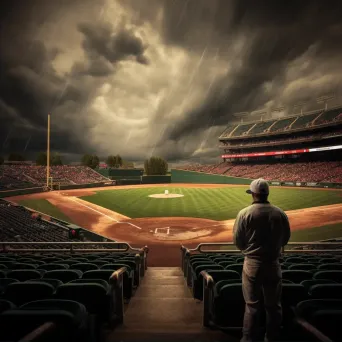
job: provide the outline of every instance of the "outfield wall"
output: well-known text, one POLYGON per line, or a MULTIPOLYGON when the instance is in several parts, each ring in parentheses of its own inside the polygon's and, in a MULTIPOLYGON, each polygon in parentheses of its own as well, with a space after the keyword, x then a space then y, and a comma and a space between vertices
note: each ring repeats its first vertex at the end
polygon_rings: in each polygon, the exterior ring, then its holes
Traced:
POLYGON ((223 175, 217 175, 204 173, 200 172, 180 170, 174 168, 171 172, 171 183, 191 183, 214 184, 246 184, 244 185, 250 184, 251 180, 246 178, 231 177, 223 175))
POLYGON ((44 188, 42 187, 37 187, 33 188, 19 189, 12 190, 0 191, 0 198, 2 198, 16 196, 30 194, 39 193, 44 191, 44 188))

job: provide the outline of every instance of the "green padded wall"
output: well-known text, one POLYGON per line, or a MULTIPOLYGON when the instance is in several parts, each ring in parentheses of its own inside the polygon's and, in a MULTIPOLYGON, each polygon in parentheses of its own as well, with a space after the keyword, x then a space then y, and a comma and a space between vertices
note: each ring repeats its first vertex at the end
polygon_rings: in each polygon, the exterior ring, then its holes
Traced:
POLYGON ((239 178, 220 175, 207 174, 205 173, 191 171, 177 170, 171 170, 171 179, 172 183, 191 183, 214 184, 250 184, 251 179, 239 178))

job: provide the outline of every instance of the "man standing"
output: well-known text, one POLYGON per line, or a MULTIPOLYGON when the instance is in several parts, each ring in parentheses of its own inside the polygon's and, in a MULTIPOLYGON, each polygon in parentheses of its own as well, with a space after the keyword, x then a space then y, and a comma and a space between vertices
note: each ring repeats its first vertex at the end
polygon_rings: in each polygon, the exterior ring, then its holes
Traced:
POLYGON ((241 341, 245 342, 254 341, 257 328, 257 321, 260 299, 263 292, 265 310, 267 317, 265 341, 275 341, 279 335, 282 318, 281 296, 282 286, 282 282, 281 269, 279 261, 282 247, 286 245, 290 238, 290 227, 287 215, 279 208, 268 203, 269 185, 264 179, 256 179, 250 185, 250 190, 245 191, 252 195, 253 203, 239 212, 236 219, 233 230, 234 236, 234 242, 245 256, 242 277, 242 283, 243 295, 246 302, 243 327, 243 337, 241 341))

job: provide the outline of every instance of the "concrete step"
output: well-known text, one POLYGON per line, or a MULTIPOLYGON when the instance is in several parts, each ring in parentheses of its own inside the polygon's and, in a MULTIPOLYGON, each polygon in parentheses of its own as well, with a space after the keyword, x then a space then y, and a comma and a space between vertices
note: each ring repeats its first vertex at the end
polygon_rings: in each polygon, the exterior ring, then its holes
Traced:
POLYGON ((159 285, 153 284, 155 285, 146 285, 139 287, 135 295, 135 298, 150 298, 152 302, 153 300, 163 298, 192 298, 191 294, 188 288, 184 284, 178 285, 168 285, 162 284, 164 285, 157 284, 159 285))
POLYGON ((178 332, 182 330, 186 331, 192 327, 196 331, 202 327, 202 320, 203 304, 198 302, 191 298, 156 298, 156 300, 150 297, 140 298, 137 296, 132 299, 126 312, 124 320, 124 325, 129 329, 149 331, 164 331, 162 332, 173 331, 177 326, 178 332))
POLYGON ((168 285, 183 285, 184 283, 184 278, 179 276, 164 276, 160 277, 156 276, 150 276, 145 278, 144 278, 140 285, 140 287, 143 287, 153 285, 159 286, 168 285))
POLYGON ((181 268, 177 267, 150 267, 152 268, 148 268, 148 269, 145 276, 146 278, 151 277, 163 277, 168 276, 166 277, 175 276, 183 276, 183 274, 181 268))

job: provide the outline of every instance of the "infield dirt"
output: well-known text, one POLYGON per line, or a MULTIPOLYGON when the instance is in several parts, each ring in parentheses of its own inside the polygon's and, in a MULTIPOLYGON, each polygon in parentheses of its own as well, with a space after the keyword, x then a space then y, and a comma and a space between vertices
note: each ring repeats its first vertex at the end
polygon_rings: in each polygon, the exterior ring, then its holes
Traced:
MULTIPOLYGON (((150 266, 180 266, 180 248, 181 244, 191 248, 195 247, 202 242, 227 242, 232 241, 232 231, 234 220, 218 221, 206 219, 181 217, 136 218, 132 219, 121 214, 83 200, 78 197, 91 195, 100 190, 118 189, 123 188, 127 190, 128 186, 117 186, 112 188, 76 189, 77 190, 58 191, 12 197, 6 199, 17 203, 21 200, 28 199, 46 199, 72 220, 75 224, 115 240, 128 242, 134 247, 148 246, 150 250, 148 260, 150 266)), ((290 221, 292 231, 342 222, 342 203, 338 204, 288 211, 286 212, 290 221)), ((235 187, 241 187, 241 185, 203 184, 172 184, 173 187, 202 188, 235 187)), ((152 187, 150 185, 135 185, 130 188, 152 187)), ((165 187, 165 184, 152 186, 155 187, 165 187)))

